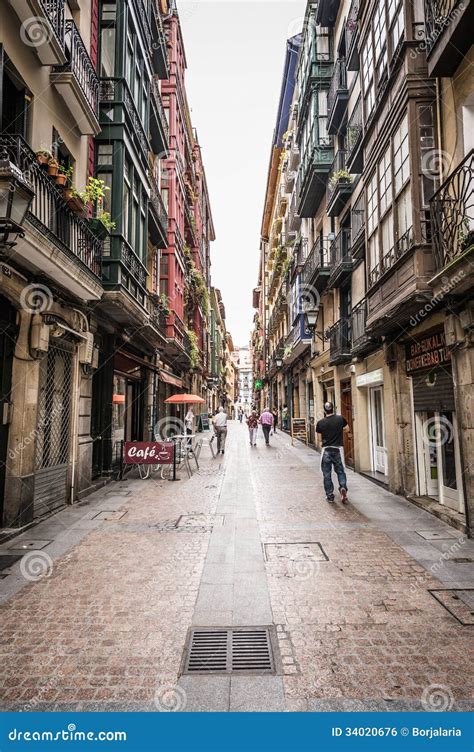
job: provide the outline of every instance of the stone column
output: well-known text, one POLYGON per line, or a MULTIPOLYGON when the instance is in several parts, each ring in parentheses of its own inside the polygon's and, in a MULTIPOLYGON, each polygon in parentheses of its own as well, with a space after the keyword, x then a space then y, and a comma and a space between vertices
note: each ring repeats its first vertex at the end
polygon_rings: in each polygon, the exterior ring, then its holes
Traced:
POLYGON ((473 423, 474 401, 473 393, 474 385, 474 349, 467 333, 464 343, 459 349, 453 350, 452 356, 455 402, 463 479, 463 490, 466 512, 466 521, 470 537, 474 537, 474 427, 473 423))
POLYGON ((13 359, 11 400, 12 408, 8 447, 5 487, 4 522, 5 527, 18 527, 32 520, 33 516, 34 481, 36 465, 37 418, 40 362, 31 358, 29 348, 29 338, 31 315, 23 310, 18 310, 19 330, 13 359))

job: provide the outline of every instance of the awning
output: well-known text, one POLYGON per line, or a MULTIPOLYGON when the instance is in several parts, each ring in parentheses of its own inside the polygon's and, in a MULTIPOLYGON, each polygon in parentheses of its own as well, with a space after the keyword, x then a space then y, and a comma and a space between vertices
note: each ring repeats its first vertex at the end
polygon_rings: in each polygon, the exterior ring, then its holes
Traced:
POLYGON ((166 371, 162 370, 160 372, 160 380, 168 384, 181 388, 183 387, 183 383, 182 379, 173 375, 166 371))
POLYGON ((136 371, 137 364, 150 370, 159 373, 160 369, 152 363, 139 356, 127 350, 120 348, 115 355, 114 366, 116 369, 126 373, 129 371, 136 371))

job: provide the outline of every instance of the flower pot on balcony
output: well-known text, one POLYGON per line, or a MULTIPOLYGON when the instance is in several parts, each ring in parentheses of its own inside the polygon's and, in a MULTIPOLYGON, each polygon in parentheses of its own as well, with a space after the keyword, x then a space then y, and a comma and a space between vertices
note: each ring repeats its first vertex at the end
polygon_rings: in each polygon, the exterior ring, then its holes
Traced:
POLYGON ((52 177, 56 177, 58 173, 59 165, 57 161, 56 160, 52 160, 50 159, 48 163, 48 174, 52 177))
POLYGON ((100 239, 105 239, 109 234, 108 230, 100 219, 96 218, 92 218, 89 222, 90 227, 93 233, 100 239))
POLYGON ((57 185, 61 187, 65 186, 65 185, 67 181, 67 175, 64 173, 58 173, 55 177, 56 186, 57 185))
POLYGON ((65 193, 66 198, 66 202, 70 209, 80 216, 85 216, 86 211, 82 199, 77 195, 70 193, 69 197, 67 189, 65 193))
POLYGON ((38 164, 39 164, 43 167, 47 167, 48 163, 51 158, 51 153, 45 150, 46 151, 39 151, 36 153, 36 157, 38 164))

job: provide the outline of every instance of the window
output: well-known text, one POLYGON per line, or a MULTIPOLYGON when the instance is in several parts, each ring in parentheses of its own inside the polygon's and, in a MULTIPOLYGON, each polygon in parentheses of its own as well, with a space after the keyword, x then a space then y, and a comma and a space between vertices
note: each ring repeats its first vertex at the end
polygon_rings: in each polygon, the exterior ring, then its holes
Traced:
POLYGON ((130 242, 129 228, 130 206, 130 165, 126 160, 124 174, 124 188, 122 202, 122 235, 130 242))
POLYGON ((373 51, 373 43, 371 35, 369 31, 369 35, 362 49, 362 75, 363 91, 365 107, 365 116, 367 120, 373 109, 375 103, 374 88, 374 74, 373 51))
POLYGON ((112 165, 113 157, 113 144, 99 144, 97 150, 97 161, 98 165, 112 165))
POLYGON ((112 78, 115 74, 115 28, 101 28, 101 44, 100 67, 100 76, 106 78, 112 78))
POLYGON ((383 216, 391 204, 392 202, 392 187, 391 164, 390 147, 388 147, 382 158, 378 168, 380 191, 380 215, 383 216))
POLYGON ((377 193, 377 173, 375 173, 368 183, 367 198, 367 219, 368 231, 369 237, 375 229, 377 225, 378 216, 377 193))
POLYGON ((408 130, 408 117, 406 114, 394 135, 393 144, 394 175, 395 194, 398 194, 409 177, 409 153, 408 130))
POLYGON ((409 184, 397 199, 397 212, 398 238, 399 238, 406 234, 412 226, 412 214, 411 191, 409 184))

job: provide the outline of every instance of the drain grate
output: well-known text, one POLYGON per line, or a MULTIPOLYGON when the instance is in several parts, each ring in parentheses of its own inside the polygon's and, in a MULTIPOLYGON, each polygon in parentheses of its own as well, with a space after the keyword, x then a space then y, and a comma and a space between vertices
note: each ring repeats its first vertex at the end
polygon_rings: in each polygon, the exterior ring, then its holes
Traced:
POLYGON ((185 651, 184 674, 275 674, 274 650, 272 645, 273 627, 255 627, 217 628, 198 628, 190 631, 185 651))
POLYGON ((313 561, 330 561, 324 550, 319 542, 292 542, 290 543, 263 543, 265 561, 269 562, 275 560, 277 561, 282 559, 294 561, 312 560, 313 561))
POLYGON ((464 626, 474 626, 474 589, 467 588, 463 589, 459 588, 451 589, 428 590, 431 594, 458 622, 464 626))
POLYGON ((215 514, 193 513, 195 514, 181 515, 176 523, 176 527, 187 527, 218 526, 222 526, 224 523, 224 515, 220 514, 215 514))
POLYGON ((20 550, 39 550, 44 548, 52 542, 51 540, 36 540, 24 539, 22 540, 14 541, 7 546, 9 550, 13 549, 20 550))
POLYGON ((123 518, 127 513, 127 511, 113 510, 115 511, 102 511, 94 515, 92 519, 96 520, 117 521, 123 518))
POLYGON ((435 530, 424 530, 418 531, 417 529, 416 533, 421 537, 426 540, 445 540, 461 538, 462 536, 458 533, 446 530, 441 531, 435 530))

